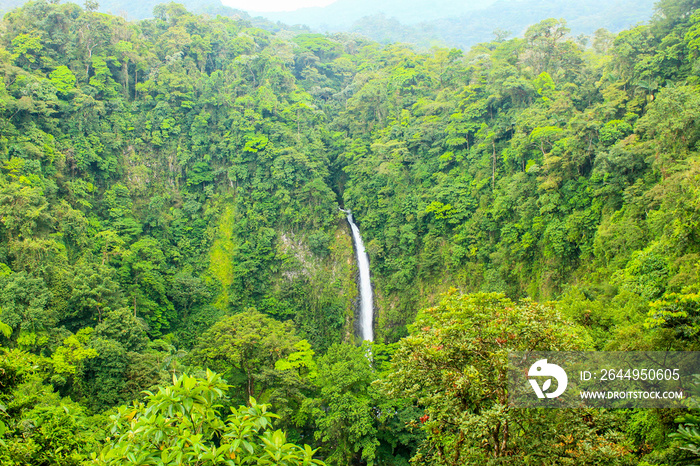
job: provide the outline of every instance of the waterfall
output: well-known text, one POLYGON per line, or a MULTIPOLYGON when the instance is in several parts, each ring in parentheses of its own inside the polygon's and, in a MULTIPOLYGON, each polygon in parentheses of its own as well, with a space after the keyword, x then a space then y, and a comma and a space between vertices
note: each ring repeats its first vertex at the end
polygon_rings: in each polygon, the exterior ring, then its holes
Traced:
POLYGON ((351 212, 341 209, 347 215, 347 219, 351 227, 359 272, 360 310, 360 316, 359 320, 362 339, 365 340, 373 341, 373 297, 370 277, 369 260, 360 233, 359 229, 354 222, 351 212))

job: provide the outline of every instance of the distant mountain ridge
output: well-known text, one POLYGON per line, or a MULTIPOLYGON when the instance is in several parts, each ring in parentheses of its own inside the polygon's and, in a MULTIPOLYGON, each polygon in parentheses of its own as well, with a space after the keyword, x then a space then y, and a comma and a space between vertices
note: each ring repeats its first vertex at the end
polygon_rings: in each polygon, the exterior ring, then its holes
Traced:
MULTIPOLYGON (((183 0, 178 2, 194 13, 207 13, 211 15, 238 16, 251 22, 255 26, 274 31, 287 26, 304 25, 316 32, 348 32, 361 34, 381 43, 401 42, 414 44, 421 48, 436 46, 446 46, 466 49, 477 43, 491 40, 495 30, 508 31, 512 37, 522 35, 528 26, 550 17, 565 19, 573 35, 591 35, 600 27, 616 32, 648 19, 652 14, 655 0, 587 0, 583 2, 572 2, 567 0, 340 0, 325 7, 304 8, 286 12, 246 12, 223 5, 220 0, 183 0)), ((98 11, 121 15, 131 20, 150 18, 156 5, 167 2, 159 0, 147 0, 136 3, 123 0, 101 1, 98 11)), ((0 12, 6 12, 24 3, 24 0, 0 0, 0 12)))
POLYGON ((284 12, 251 12, 252 15, 259 15, 274 21, 279 21, 289 24, 304 24, 315 29, 337 31, 348 29, 357 21, 364 17, 382 14, 396 19, 400 22, 408 25, 462 15, 468 12, 480 10, 493 4, 497 0, 339 0, 325 7, 313 7, 284 12))
POLYGON ((290 24, 304 24, 323 32, 356 32, 383 43, 400 42, 413 43, 423 47, 435 45, 452 46, 466 49, 477 43, 491 40, 495 30, 509 31, 514 36, 522 35, 528 26, 550 17, 565 19, 573 35, 592 35, 599 27, 618 32, 635 24, 647 20, 653 12, 654 0, 587 0, 583 2, 572 2, 568 0, 500 0, 483 2, 446 0, 436 0, 432 2, 421 0, 402 2, 395 0, 341 0, 324 8, 306 8, 291 12, 253 13, 274 21, 290 24), (376 12, 357 17, 358 5, 367 5, 366 12, 376 12))
POLYGON ((584 35, 591 36, 597 29, 604 28, 615 33, 647 20, 653 12, 655 0, 588 0, 584 3, 558 0, 499 0, 486 8, 456 17, 433 20, 411 25, 403 25, 388 21, 385 28, 381 27, 377 17, 367 17, 355 23, 351 30, 384 43, 402 41, 414 43, 424 47, 434 45, 446 45, 466 49, 478 43, 493 40, 493 33, 498 30, 510 32, 510 36, 521 36, 529 26, 548 18, 565 19, 573 36, 584 35))

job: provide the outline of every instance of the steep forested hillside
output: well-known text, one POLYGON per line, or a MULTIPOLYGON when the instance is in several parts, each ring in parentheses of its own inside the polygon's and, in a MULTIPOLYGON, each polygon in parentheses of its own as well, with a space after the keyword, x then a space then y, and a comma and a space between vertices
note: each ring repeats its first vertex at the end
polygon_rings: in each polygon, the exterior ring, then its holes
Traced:
POLYGON ((571 38, 563 21, 550 19, 531 26, 522 38, 483 43, 469 50, 437 49, 423 55, 404 45, 384 46, 353 35, 320 35, 285 29, 265 31, 242 19, 196 16, 177 3, 157 6, 154 19, 134 22, 67 4, 34 1, 5 15, 0 26, 0 464, 316 464, 513 464, 676 464, 696 456, 700 442, 690 428, 671 438, 681 421, 694 427, 698 418, 670 410, 514 410, 504 401, 504 361, 509 349, 698 350, 700 303, 700 14, 697 0, 662 0, 652 21, 615 35, 601 29, 587 42, 571 38), (339 207, 351 209, 367 243, 375 289, 377 341, 368 352, 355 335, 356 274, 349 228, 339 207), (272 429, 265 402, 280 416, 272 429))

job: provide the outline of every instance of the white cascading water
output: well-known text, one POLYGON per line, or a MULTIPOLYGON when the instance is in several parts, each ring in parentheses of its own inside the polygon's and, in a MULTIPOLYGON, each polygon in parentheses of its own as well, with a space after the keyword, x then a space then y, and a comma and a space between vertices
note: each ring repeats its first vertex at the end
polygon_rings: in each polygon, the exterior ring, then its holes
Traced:
POLYGON ((373 341, 373 296, 370 278, 369 261, 360 233, 359 229, 354 222, 351 211, 340 209, 347 214, 347 219, 351 227, 356 253, 357 263, 359 272, 360 310, 360 323, 361 335, 363 340, 373 341))

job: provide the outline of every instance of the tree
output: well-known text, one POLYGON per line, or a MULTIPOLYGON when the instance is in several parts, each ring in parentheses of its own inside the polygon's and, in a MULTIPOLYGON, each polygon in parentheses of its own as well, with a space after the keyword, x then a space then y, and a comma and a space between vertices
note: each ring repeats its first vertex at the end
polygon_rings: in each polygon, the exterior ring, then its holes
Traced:
POLYGON ((90 453, 100 448, 99 438, 103 436, 100 426, 94 423, 81 406, 67 398, 62 398, 50 384, 45 383, 49 376, 53 364, 45 358, 17 350, 8 350, 0 347, 0 465, 17 465, 21 464, 79 466, 88 463, 90 453))
POLYGON ((670 329, 677 341, 674 345, 671 341, 668 345, 679 346, 685 350, 697 350, 697 336, 700 331, 700 294, 665 293, 662 298, 649 303, 650 310, 644 326, 651 329, 660 328, 670 329))
POLYGON ((112 438, 100 453, 97 464, 104 465, 178 465, 185 464, 207 466, 225 464, 230 466, 247 464, 288 466, 311 465, 324 465, 322 461, 313 458, 314 451, 307 445, 301 447, 287 442, 285 433, 280 430, 272 431, 272 419, 276 416, 251 398, 247 407, 241 406, 225 418, 221 415, 219 403, 225 399, 225 393, 229 386, 224 383, 218 374, 208 371, 205 378, 192 377, 185 374, 178 378, 174 377, 172 386, 159 389, 157 393, 148 392, 146 403, 140 402, 128 407, 123 405, 111 418, 113 422, 110 432, 112 438))
POLYGON ((148 340, 146 334, 146 325, 142 320, 134 316, 127 307, 114 310, 111 310, 106 313, 103 320, 95 328, 95 335, 100 338, 110 339, 118 342, 128 351, 138 352, 144 349, 148 340))
POLYGON ((56 68, 55 70, 50 73, 49 77, 56 90, 65 96, 69 95, 75 88, 76 78, 72 71, 67 66, 61 65, 56 68))
POLYGON ((44 47, 40 37, 34 37, 27 34, 20 34, 13 38, 12 41, 13 53, 10 58, 19 66, 26 68, 36 67, 37 62, 39 61, 40 53, 44 47))
POLYGON ((33 277, 25 272, 18 272, 0 276, 0 307, 3 311, 3 319, 5 323, 14 329, 21 329, 27 331, 38 331, 50 329, 57 323, 56 311, 47 306, 52 296, 43 279, 33 277))
POLYGON ((12 328, 8 325, 0 321, 0 334, 4 335, 6 339, 7 338, 11 338, 10 337, 12 333, 12 328))
POLYGON ((698 86, 679 86, 677 87, 667 87, 660 91, 656 99, 649 107, 649 111, 637 122, 636 130, 642 138, 646 139, 652 153, 648 160, 667 178, 669 171, 677 168, 676 164, 697 153, 697 143, 700 139, 700 132, 698 128, 700 109, 700 97, 698 97, 698 86))
POLYGON ((89 326, 82 329, 75 334, 64 339, 63 344, 57 348, 51 358, 55 374, 51 382, 60 385, 66 383, 67 379, 82 371, 83 367, 83 360, 97 357, 97 353, 94 349, 86 347, 93 330, 89 326))
POLYGON ((0 222, 4 228, 5 235, 11 240, 19 238, 31 238, 38 233, 47 230, 53 221, 43 190, 37 186, 32 186, 28 179, 20 176, 23 182, 5 183, 0 190, 0 222))
POLYGON ((616 445, 616 439, 599 437, 580 420, 581 414, 574 411, 552 414, 535 410, 511 409, 508 404, 507 377, 507 359, 509 351, 557 351, 589 348, 590 341, 583 331, 567 322, 551 307, 537 304, 527 300, 516 303, 497 293, 462 295, 453 290, 445 296, 438 306, 419 311, 414 324, 409 327, 410 335, 399 342, 392 362, 393 367, 382 384, 385 396, 389 398, 403 397, 414 400, 424 413, 420 420, 420 428, 426 433, 426 439, 413 461, 438 465, 497 464, 501 461, 524 462, 532 451, 537 451, 541 458, 560 458, 564 453, 562 447, 575 449, 582 465, 596 458, 618 458, 627 454, 623 447, 611 450, 604 446, 616 445), (561 431, 573 436, 573 443, 566 441, 562 443, 561 431))
POLYGON ((205 366, 219 371, 230 380, 243 382, 239 386, 245 392, 243 399, 260 398, 270 386, 268 382, 263 384, 262 380, 270 378, 269 373, 274 372, 276 363, 298 350, 295 346, 301 339, 296 335, 291 322, 280 322, 256 311, 247 311, 222 319, 202 335, 200 342, 193 351, 193 360, 205 366))
POLYGON ((392 409, 383 409, 380 405, 390 408, 388 403, 381 400, 377 390, 370 385, 376 378, 370 364, 368 347, 358 347, 347 344, 334 344, 318 362, 318 382, 320 393, 318 397, 305 403, 304 410, 309 418, 314 420, 316 428, 316 438, 322 442, 329 455, 327 459, 329 464, 340 465, 374 464, 379 443, 378 434, 379 417, 387 417, 392 409))
POLYGON ((95 11, 99 8, 99 4, 97 1, 93 0, 86 0, 84 3, 84 7, 86 11, 90 12, 94 12, 95 11))
POLYGON ((166 278, 164 272, 165 264, 165 256, 159 243, 156 239, 145 236, 131 245, 128 251, 124 252, 120 272, 125 282, 130 282, 128 287, 133 314, 143 316, 149 325, 149 332, 155 336, 160 336, 163 330, 168 328, 175 317, 174 307, 167 296, 166 278))
POLYGON ((87 261, 79 261, 74 269, 67 271, 72 275, 67 279, 72 289, 68 303, 70 307, 70 314, 60 316, 63 322, 69 319, 80 325, 93 325, 101 322, 107 312, 125 307, 126 303, 119 286, 115 279, 116 274, 113 268, 100 264, 87 261))
POLYGON ((530 52, 530 56, 527 60, 534 70, 538 74, 544 71, 555 71, 560 63, 563 53, 561 44, 566 35, 570 32, 564 20, 557 20, 553 18, 549 18, 529 27, 525 33, 525 38, 531 48, 530 52))

